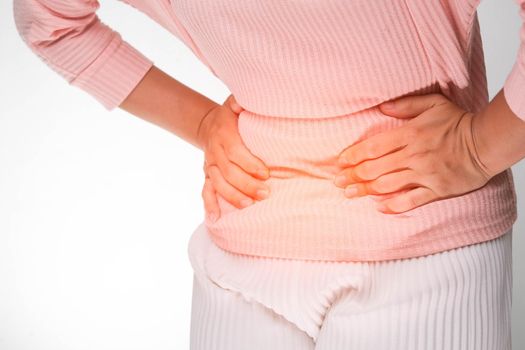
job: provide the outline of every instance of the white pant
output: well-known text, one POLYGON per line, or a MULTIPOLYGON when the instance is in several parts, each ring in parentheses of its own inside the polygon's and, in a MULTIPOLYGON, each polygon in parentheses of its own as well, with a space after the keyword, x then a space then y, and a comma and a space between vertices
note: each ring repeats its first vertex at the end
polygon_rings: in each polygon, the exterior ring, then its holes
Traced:
POLYGON ((192 235, 189 246, 189 255, 194 271, 190 343, 190 350, 284 349, 356 350, 509 350, 511 345, 512 230, 494 240, 423 257, 381 262, 330 262, 259 258, 227 252, 214 245, 202 224, 192 235))

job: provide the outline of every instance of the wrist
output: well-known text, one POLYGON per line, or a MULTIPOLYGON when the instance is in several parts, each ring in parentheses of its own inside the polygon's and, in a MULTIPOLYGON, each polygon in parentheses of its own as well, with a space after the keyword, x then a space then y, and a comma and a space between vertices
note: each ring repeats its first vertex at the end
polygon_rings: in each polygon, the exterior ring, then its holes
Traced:
POLYGON ((486 125, 484 122, 484 118, 479 114, 471 114, 470 129, 473 151, 477 164, 481 170, 489 179, 507 168, 506 164, 501 164, 494 156, 494 148, 487 136, 485 135, 486 125))
POLYGON ((212 118, 210 117, 213 113, 214 109, 222 105, 216 104, 215 104, 210 108, 208 109, 200 119, 197 129, 197 133, 196 138, 198 147, 202 150, 204 150, 205 144, 205 143, 208 138, 209 123, 212 118))
POLYGON ((482 110, 474 115, 472 119, 472 137, 475 143, 479 158, 481 162, 490 174, 493 176, 507 169, 525 157, 525 122, 514 115, 507 105, 503 94, 503 90, 501 90, 488 105, 482 110))

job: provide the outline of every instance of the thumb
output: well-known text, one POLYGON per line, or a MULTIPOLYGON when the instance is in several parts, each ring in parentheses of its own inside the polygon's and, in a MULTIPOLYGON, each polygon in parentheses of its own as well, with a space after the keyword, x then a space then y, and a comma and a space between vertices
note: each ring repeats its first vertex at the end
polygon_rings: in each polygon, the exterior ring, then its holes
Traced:
POLYGON ((234 113, 238 114, 243 111, 243 109, 236 100, 233 94, 229 95, 224 104, 228 106, 234 113))
POLYGON ((438 93, 430 93, 432 94, 417 95, 413 95, 401 97, 394 100, 381 103, 379 106, 382 112, 388 115, 399 118, 406 118, 415 117, 433 107, 446 101, 446 97, 438 93))

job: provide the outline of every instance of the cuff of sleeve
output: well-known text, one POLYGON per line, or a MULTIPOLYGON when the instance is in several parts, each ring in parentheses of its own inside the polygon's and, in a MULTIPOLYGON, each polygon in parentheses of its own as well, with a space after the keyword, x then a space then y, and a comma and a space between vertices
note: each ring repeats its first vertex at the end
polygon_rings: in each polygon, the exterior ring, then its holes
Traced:
POLYGON ((128 43, 122 40, 120 35, 116 35, 100 56, 87 68, 74 79, 70 84, 78 87, 90 94, 104 106, 108 110, 112 110, 120 105, 138 84, 152 66, 153 62, 128 43))
POLYGON ((525 121, 525 71, 523 71, 521 67, 521 63, 518 59, 514 64, 510 73, 507 77, 504 84, 504 95, 508 105, 514 113, 521 119, 525 121))

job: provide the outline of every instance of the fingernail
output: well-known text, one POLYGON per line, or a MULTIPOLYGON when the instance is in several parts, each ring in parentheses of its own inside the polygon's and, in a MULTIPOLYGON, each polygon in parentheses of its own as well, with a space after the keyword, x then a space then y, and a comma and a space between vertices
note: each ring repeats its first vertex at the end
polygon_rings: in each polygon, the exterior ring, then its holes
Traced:
POLYGON ((241 205, 243 208, 248 206, 252 204, 253 202, 253 200, 249 199, 246 198, 246 199, 241 200, 241 205))
POLYGON ((262 199, 266 199, 268 197, 269 193, 269 191, 265 189, 261 189, 257 191, 257 194, 258 198, 262 199))
POLYGON ((346 177, 343 175, 338 175, 335 179, 335 185, 338 186, 343 186, 346 181, 346 177))
POLYGON ((349 197, 351 197, 357 195, 358 191, 357 187, 353 185, 352 185, 345 187, 345 195, 349 197))

